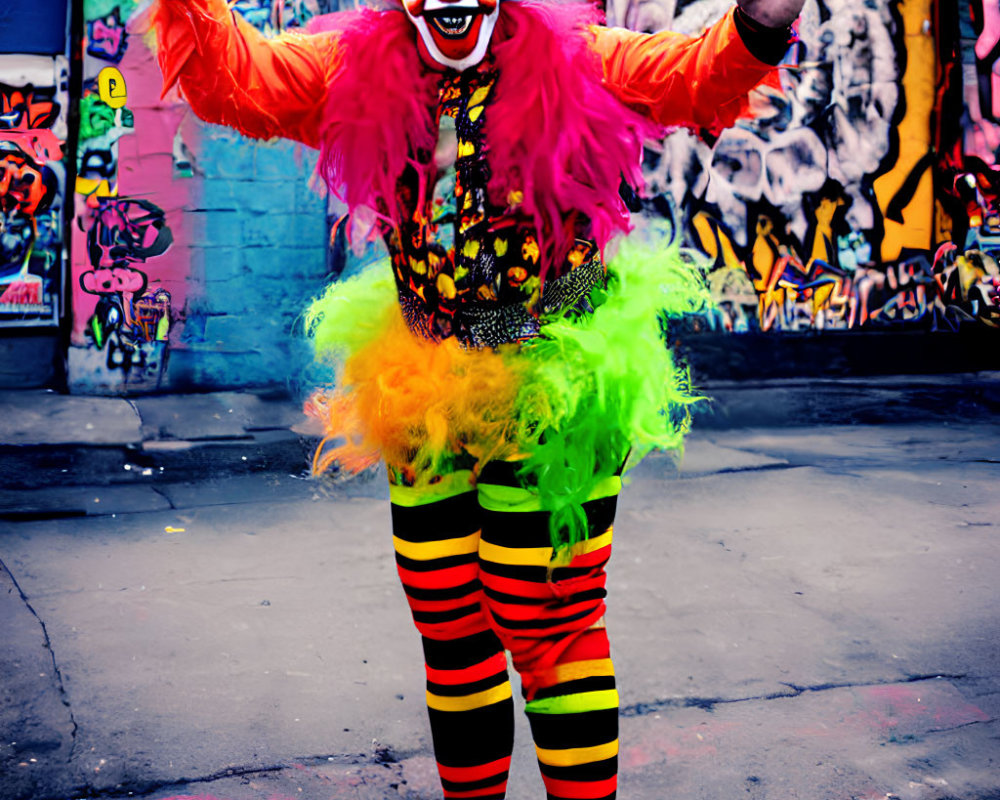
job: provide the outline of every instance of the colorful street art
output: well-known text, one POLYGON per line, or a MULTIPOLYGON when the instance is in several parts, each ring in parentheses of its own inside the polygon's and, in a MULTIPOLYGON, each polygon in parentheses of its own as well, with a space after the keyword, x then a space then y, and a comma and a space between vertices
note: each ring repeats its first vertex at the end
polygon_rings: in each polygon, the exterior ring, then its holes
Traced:
POLYGON ((63 215, 65 191, 65 172, 63 149, 67 134, 68 82, 68 62, 62 57, 0 55, 0 326, 56 325, 60 316, 64 254, 63 239, 63 215))
POLYGON ((171 261, 169 252, 177 234, 170 213, 179 214, 186 201, 173 184, 172 135, 165 137, 159 129, 165 123, 175 127, 180 113, 158 107, 159 78, 148 47, 128 26, 138 6, 130 0, 86 0, 83 5, 85 29, 83 45, 83 87, 79 102, 79 126, 77 138, 72 278, 73 319, 70 354, 71 385, 81 385, 94 392, 150 391, 163 387, 177 308, 190 267, 180 259, 171 261), (153 124, 137 136, 141 114, 153 124), (122 141, 132 143, 127 152, 122 141))
POLYGON ((164 212, 149 201, 137 199, 102 198, 87 235, 87 250, 91 268, 80 275, 80 287, 84 292, 97 296, 98 302, 85 332, 93 346, 107 353, 107 369, 119 369, 126 373, 134 369, 158 371, 163 368, 170 321, 170 293, 162 288, 149 289, 147 274, 137 266, 165 252, 172 242, 172 233, 166 224, 164 212))
MULTIPOLYGON (((866 329, 903 325, 931 330, 953 330, 966 322, 996 327, 1000 321, 1000 169, 997 164, 1000 153, 1000 14, 991 0, 964 0, 957 5, 922 0, 872 4, 863 0, 808 0, 782 77, 782 92, 762 92, 755 100, 755 117, 713 139, 691 131, 678 131, 647 151, 648 214, 670 218, 685 243, 709 258, 709 282, 717 304, 695 326, 734 332, 866 329)), ((646 31, 666 27, 695 34, 728 5, 714 0, 608 0, 611 19, 646 31)))

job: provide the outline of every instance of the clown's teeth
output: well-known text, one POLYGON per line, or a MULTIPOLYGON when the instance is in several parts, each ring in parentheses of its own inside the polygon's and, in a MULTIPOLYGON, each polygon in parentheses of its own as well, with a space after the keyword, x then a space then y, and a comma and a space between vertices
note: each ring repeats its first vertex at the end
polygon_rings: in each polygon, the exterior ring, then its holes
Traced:
POLYGON ((462 16, 440 16, 435 18, 435 21, 443 32, 450 35, 459 35, 466 32, 471 25, 472 15, 464 15, 462 16))

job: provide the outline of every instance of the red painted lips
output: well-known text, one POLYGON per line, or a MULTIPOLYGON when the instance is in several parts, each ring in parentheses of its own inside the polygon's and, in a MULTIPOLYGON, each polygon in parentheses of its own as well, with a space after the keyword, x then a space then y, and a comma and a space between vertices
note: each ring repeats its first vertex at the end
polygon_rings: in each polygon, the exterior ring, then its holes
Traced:
POLYGON ((423 13, 436 46, 445 57, 456 60, 464 59, 471 54, 477 44, 483 19, 483 9, 455 8, 423 13))

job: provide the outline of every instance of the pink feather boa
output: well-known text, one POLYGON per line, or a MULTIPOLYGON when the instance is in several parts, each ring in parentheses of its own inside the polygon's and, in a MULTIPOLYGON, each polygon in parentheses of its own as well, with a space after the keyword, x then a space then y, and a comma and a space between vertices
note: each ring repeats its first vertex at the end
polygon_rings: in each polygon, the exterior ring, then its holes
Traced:
MULTIPOLYGON (((590 48, 587 26, 600 22, 600 13, 589 4, 556 4, 503 0, 491 47, 499 77, 492 104, 487 111, 486 144, 491 176, 488 190, 494 203, 504 207, 516 192, 523 196, 521 211, 533 220, 542 248, 542 277, 560 266, 582 227, 602 250, 614 234, 630 229, 628 212, 618 192, 622 178, 637 189, 643 184, 640 166, 642 141, 660 134, 660 128, 618 102, 602 84, 601 60, 590 48)), ((440 74, 426 67, 418 52, 415 29, 399 8, 380 11, 365 9, 315 18, 309 31, 340 30, 345 56, 330 88, 321 128, 320 171, 331 190, 346 202, 350 210, 374 208, 394 225, 396 181, 408 165, 424 175, 433 168, 428 158, 436 143, 434 116, 440 74), (421 152, 427 160, 421 164, 415 156, 421 152)))

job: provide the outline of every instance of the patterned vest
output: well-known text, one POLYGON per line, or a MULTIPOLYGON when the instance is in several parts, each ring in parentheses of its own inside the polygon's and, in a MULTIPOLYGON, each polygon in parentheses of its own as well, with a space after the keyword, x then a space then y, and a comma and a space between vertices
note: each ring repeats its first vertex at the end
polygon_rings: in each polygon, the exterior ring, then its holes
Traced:
POLYGON ((540 256, 536 231, 528 217, 519 210, 520 197, 512 193, 506 206, 493 205, 488 196, 489 165, 484 140, 484 125, 498 76, 494 65, 486 60, 475 69, 444 73, 439 87, 436 117, 439 133, 436 152, 416 154, 421 163, 435 162, 424 186, 416 169, 409 167, 396 186, 401 228, 386 235, 404 316, 413 332, 436 341, 453 335, 469 346, 482 347, 530 339, 539 332, 539 317, 589 309, 587 298, 591 288, 604 280, 604 268, 595 242, 578 238, 558 279, 548 281, 543 290, 539 276, 540 256))

